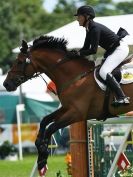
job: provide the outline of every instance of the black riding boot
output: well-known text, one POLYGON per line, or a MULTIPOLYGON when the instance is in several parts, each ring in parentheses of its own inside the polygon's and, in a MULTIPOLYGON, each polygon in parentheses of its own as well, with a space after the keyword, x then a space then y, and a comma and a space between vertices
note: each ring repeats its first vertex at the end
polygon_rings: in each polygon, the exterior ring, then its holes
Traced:
POLYGON ((107 84, 110 88, 115 93, 117 97, 117 101, 116 99, 112 104, 114 105, 118 105, 123 104, 128 105, 130 103, 129 100, 130 98, 125 95, 120 85, 117 81, 112 74, 108 73, 107 76, 106 80, 107 84))

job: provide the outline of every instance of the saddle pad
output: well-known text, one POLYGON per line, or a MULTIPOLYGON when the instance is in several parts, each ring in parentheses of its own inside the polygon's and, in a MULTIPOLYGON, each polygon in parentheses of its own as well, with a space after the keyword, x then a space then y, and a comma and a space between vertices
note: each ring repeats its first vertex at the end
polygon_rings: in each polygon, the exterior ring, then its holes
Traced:
MULTIPOLYGON (((133 83, 133 63, 129 64, 131 63, 129 63, 124 65, 121 67, 121 79, 120 83, 123 84, 128 84, 133 83)), ((97 79, 96 74, 96 69, 94 72, 94 77, 96 82, 103 91, 107 90, 106 89, 106 85, 97 79)))
POLYGON ((133 67, 131 68, 122 68, 121 73, 122 78, 120 82, 122 84, 128 84, 133 82, 133 67))

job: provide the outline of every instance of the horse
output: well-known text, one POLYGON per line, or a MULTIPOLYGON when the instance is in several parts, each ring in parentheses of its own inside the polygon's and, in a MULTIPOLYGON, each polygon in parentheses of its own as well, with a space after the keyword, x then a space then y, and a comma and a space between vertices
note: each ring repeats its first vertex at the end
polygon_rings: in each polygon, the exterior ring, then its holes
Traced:
POLYGON ((6 78, 3 84, 7 91, 15 91, 18 86, 32 78, 37 77, 41 74, 44 73, 55 83, 58 97, 61 103, 61 107, 54 112, 48 115, 43 118, 40 123, 40 127, 38 133, 35 143, 38 151, 38 158, 37 163, 40 176, 45 174, 46 172, 47 161, 49 152, 48 151, 48 146, 51 137, 53 133, 60 129, 70 125, 77 122, 84 121, 91 119, 96 119, 100 121, 104 118, 117 116, 117 115, 128 112, 133 109, 133 84, 121 85, 124 91, 131 99, 131 103, 127 106, 122 105, 118 107, 113 107, 111 104, 113 97, 113 93, 111 92, 108 98, 108 103, 105 104, 105 93, 97 84, 94 78, 94 74, 95 66, 94 61, 90 61, 84 57, 76 57, 78 56, 71 57, 67 48, 67 41, 63 38, 58 38, 51 36, 41 36, 33 41, 33 45, 28 46, 26 41, 23 40, 18 56, 8 73, 6 78))

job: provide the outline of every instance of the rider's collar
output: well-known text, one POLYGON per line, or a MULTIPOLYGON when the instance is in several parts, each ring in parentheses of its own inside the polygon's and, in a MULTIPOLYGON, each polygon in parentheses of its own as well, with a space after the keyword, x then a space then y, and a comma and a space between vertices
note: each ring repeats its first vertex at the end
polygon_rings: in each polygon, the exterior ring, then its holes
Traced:
POLYGON ((89 32, 89 28, 90 22, 88 20, 85 27, 87 32, 89 32))

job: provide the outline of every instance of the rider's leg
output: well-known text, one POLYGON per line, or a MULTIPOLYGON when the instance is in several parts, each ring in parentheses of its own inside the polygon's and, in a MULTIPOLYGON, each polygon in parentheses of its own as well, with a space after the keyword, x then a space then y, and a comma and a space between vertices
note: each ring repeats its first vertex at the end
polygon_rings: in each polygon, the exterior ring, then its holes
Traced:
POLYGON ((116 81, 115 77, 113 77, 113 75, 109 73, 108 72, 106 80, 107 84, 111 89, 111 90, 115 92, 117 96, 117 100, 113 103, 116 104, 129 104, 130 102, 129 101, 129 97, 126 96, 123 91, 121 87, 120 88, 120 84, 116 81))
POLYGON ((129 104, 129 100, 128 97, 126 97, 120 85, 116 80, 111 74, 107 74, 110 73, 124 60, 127 56, 129 52, 129 49, 127 45, 123 42, 121 42, 119 47, 117 47, 115 51, 109 56, 106 59, 102 67, 101 68, 99 73, 102 78, 102 79, 106 80, 109 86, 116 94, 118 99, 117 101, 118 105, 119 103, 121 104, 122 103, 129 104))

